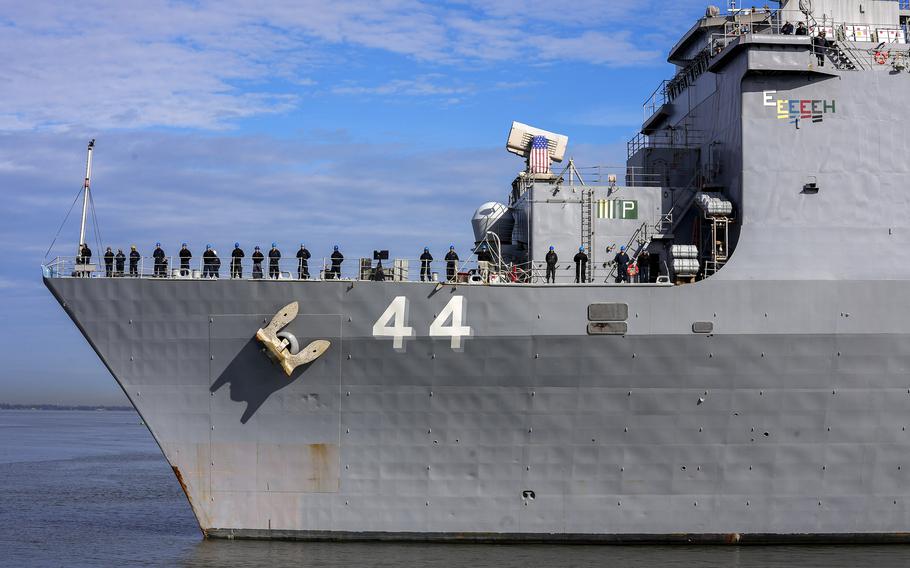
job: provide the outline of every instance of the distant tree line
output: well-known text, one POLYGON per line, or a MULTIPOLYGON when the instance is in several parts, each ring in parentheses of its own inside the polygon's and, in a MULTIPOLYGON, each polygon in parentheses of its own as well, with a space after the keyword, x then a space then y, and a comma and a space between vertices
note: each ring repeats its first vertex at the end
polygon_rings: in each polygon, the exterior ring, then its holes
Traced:
POLYGON ((130 406, 86 405, 69 405, 47 404, 20 404, 0 403, 0 410, 51 410, 74 411, 130 411, 134 409, 130 406))

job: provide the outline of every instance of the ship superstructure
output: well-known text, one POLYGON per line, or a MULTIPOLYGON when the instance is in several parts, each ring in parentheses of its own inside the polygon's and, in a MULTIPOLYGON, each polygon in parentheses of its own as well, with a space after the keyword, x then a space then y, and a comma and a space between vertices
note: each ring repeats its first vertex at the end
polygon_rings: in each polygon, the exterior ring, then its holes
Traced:
POLYGON ((444 262, 433 263, 431 281, 420 282, 420 260, 391 259, 379 283, 370 259, 346 264, 340 280, 320 269, 329 262, 313 261, 313 280, 296 279, 296 260, 284 264, 278 279, 230 278, 203 278, 172 263, 157 278, 148 259, 133 278, 62 258, 44 267, 45 282, 141 414, 175 472, 206 535, 244 538, 637 541, 905 540, 910 528, 910 289, 907 134, 910 121, 900 109, 910 90, 905 23, 910 10, 903 2, 784 1, 777 10, 708 10, 669 52, 678 72, 647 100, 642 131, 629 145, 628 165, 618 170, 584 169, 565 159, 567 138, 515 122, 506 147, 528 161, 503 202, 481 205, 472 221, 481 262, 459 263, 451 282, 444 262), (542 282, 548 247, 589 255, 584 277, 576 284, 574 266, 563 256, 554 285, 542 282), (618 284, 617 248, 626 247, 633 262, 648 257, 647 277, 618 284), (787 23, 806 28, 806 35, 788 34, 787 23))

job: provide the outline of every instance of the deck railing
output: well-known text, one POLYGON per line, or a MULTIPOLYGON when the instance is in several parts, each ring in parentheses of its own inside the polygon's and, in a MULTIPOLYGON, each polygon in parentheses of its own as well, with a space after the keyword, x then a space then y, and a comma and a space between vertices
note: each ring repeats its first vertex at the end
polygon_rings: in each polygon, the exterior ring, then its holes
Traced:
MULTIPOLYGON (((169 256, 159 260, 149 257, 141 257, 133 266, 127 261, 122 268, 115 262, 109 269, 104 262, 78 262, 76 257, 58 257, 41 267, 45 278, 80 278, 126 280, 132 279, 213 281, 220 280, 317 280, 376 281, 377 262, 366 258, 345 259, 337 273, 333 271, 331 258, 310 258, 305 274, 296 258, 280 259, 276 271, 267 259, 257 268, 249 257, 242 259, 236 271, 229 260, 206 267, 201 259, 192 259, 187 269, 181 267, 179 258, 169 256)), ((495 262, 479 262, 473 259, 456 262, 454 271, 450 270, 448 262, 437 260, 430 262, 428 270, 423 270, 423 261, 416 259, 392 259, 383 262, 384 280, 392 282, 414 282, 474 284, 538 284, 546 281, 546 265, 542 262, 511 264, 495 262)), ((615 272, 613 264, 608 262, 593 266, 591 283, 613 282, 615 272)), ((558 283, 572 283, 575 277, 575 263, 557 263, 558 283)), ((657 275, 652 275, 653 282, 657 275)))

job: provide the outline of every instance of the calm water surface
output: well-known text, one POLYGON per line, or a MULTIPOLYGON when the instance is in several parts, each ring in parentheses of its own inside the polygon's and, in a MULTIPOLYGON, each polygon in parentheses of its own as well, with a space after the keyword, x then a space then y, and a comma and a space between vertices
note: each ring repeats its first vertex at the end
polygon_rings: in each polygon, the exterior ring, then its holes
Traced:
POLYGON ((133 412, 0 411, 0 566, 309 566, 506 568, 534 566, 611 567, 856 567, 910 566, 910 546, 692 547, 547 546, 537 545, 469 545, 284 543, 203 540, 187 503, 171 471, 145 427, 133 412))

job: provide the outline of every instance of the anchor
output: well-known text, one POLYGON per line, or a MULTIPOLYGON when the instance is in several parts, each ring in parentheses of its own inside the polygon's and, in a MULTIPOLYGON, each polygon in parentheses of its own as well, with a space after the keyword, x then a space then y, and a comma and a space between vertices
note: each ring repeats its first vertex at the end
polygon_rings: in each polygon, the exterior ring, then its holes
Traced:
POLYGON ((274 361, 278 362, 289 377, 298 366, 310 363, 322 355, 330 347, 331 342, 327 340, 315 340, 302 349, 299 349, 296 338, 292 333, 279 331, 296 318, 299 309, 298 302, 295 301, 287 305, 276 314, 266 328, 260 328, 256 333, 256 338, 265 346, 267 355, 274 361))

